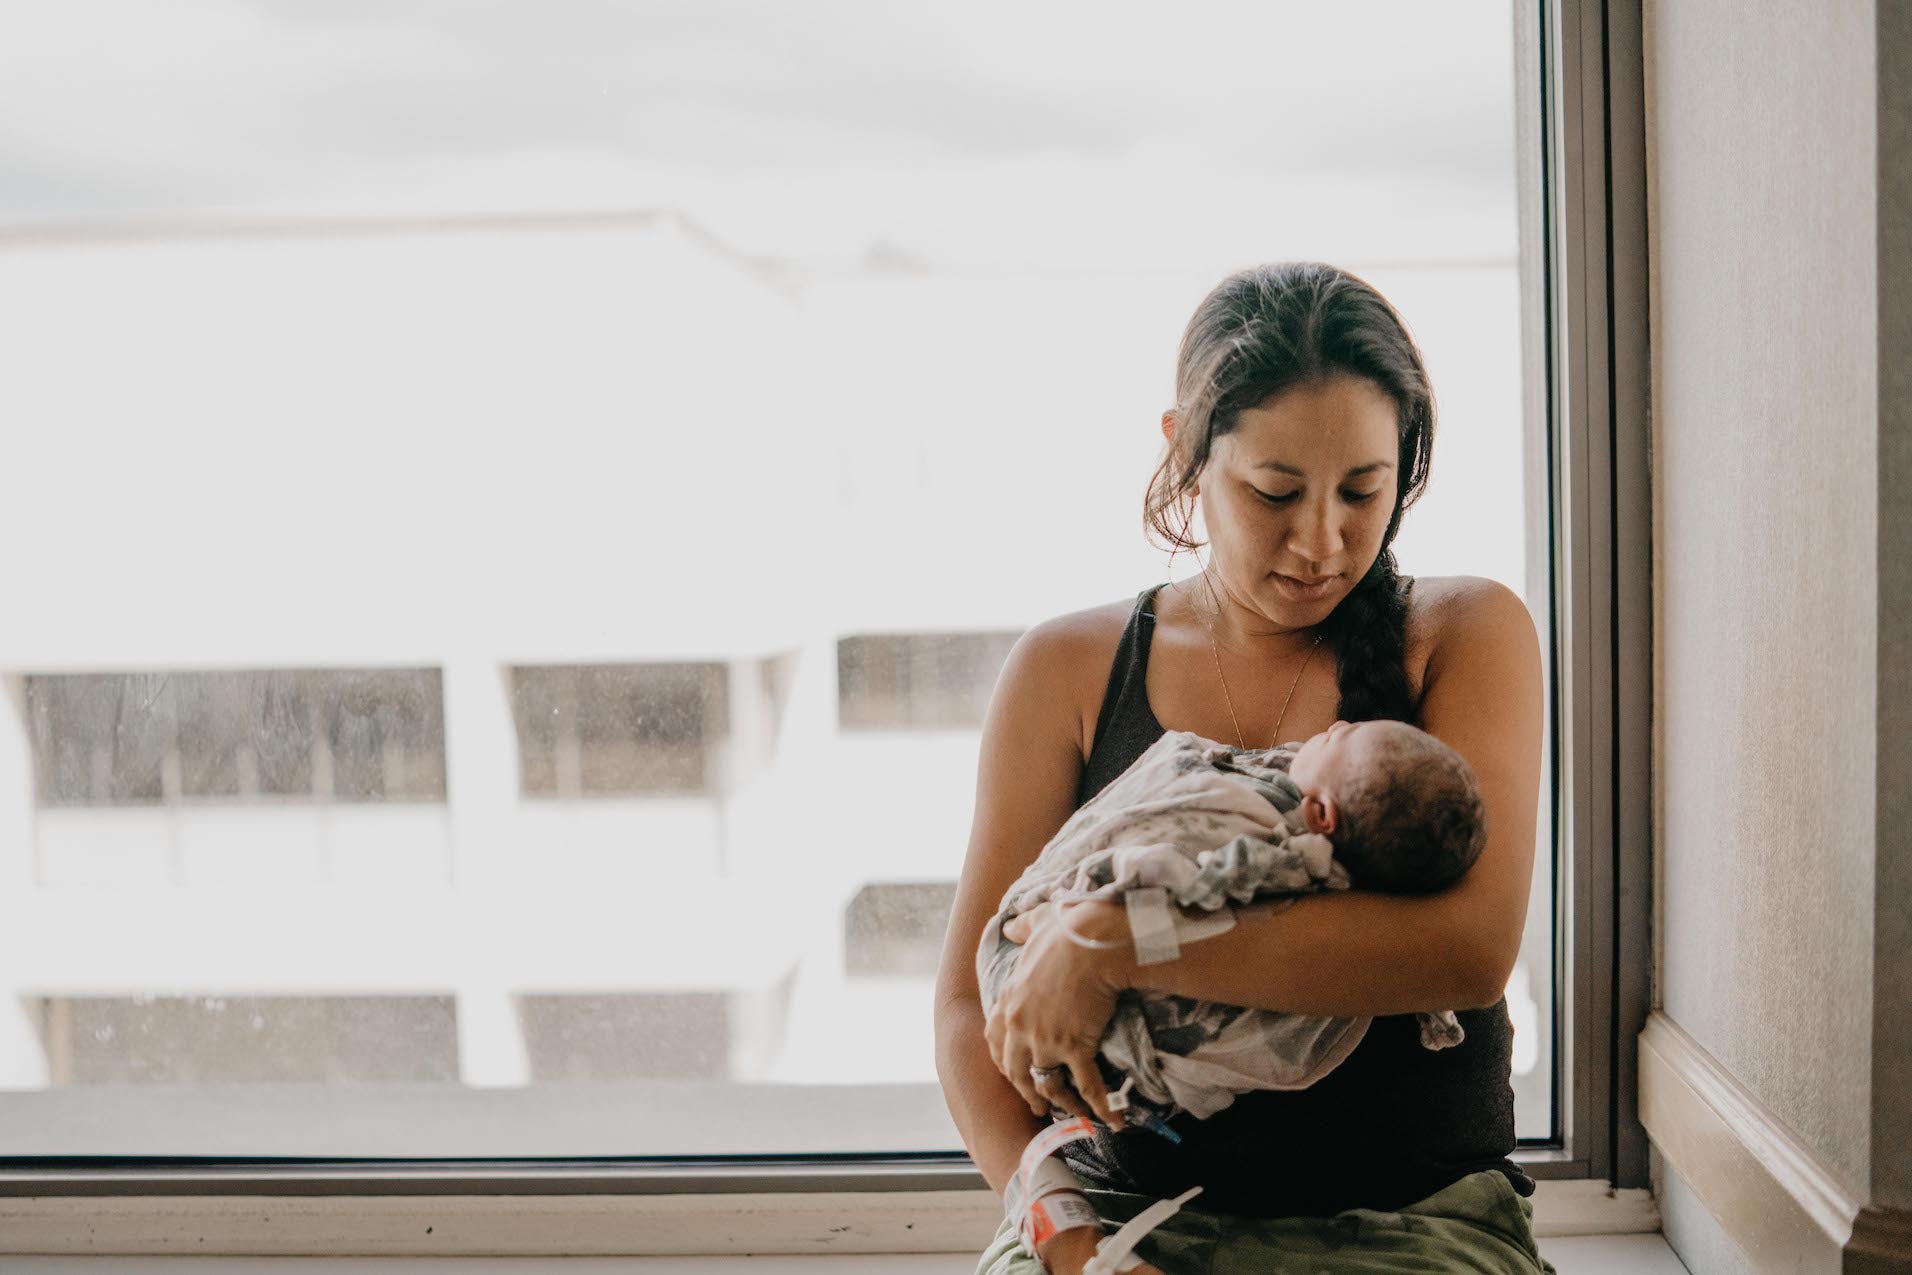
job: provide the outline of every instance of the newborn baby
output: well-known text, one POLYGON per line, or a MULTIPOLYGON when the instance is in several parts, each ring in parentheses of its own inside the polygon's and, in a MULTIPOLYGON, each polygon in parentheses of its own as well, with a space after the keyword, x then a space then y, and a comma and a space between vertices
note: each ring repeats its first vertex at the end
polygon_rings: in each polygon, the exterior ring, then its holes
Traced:
MULTIPOLYGON (((1124 897, 1139 961, 1146 964, 1175 958, 1180 944, 1222 932, 1234 923, 1224 904, 1355 886, 1398 893, 1431 893, 1460 878, 1484 845, 1484 811, 1470 766, 1447 745, 1404 722, 1335 723, 1301 745, 1242 751, 1186 732, 1167 732, 1124 773, 1074 813, 1009 891, 982 936, 976 961, 984 1005, 991 1008, 1021 949, 1000 933, 1009 918, 1051 900, 1124 897)), ((1369 1018, 1325 1017, 1217 1005, 1170 994, 1123 991, 1099 1047, 1107 1083, 1120 1086, 1140 1123, 1164 1130, 1158 1117, 1179 1109, 1205 1119, 1250 1089, 1294 1089, 1309 1086, 1349 1056, 1367 1030, 1369 1018)), ((1452 1013, 1420 1014, 1422 1043, 1433 1050, 1460 1043, 1462 1030, 1452 1013)))
POLYGON ((1288 777, 1302 796, 1300 811, 1309 831, 1330 837, 1336 858, 1347 868, 1356 886, 1394 893, 1429 893, 1455 882, 1477 858, 1485 842, 1484 810, 1472 769, 1458 753, 1433 736, 1404 722, 1380 720, 1352 724, 1340 721, 1300 745, 1287 765, 1288 777))

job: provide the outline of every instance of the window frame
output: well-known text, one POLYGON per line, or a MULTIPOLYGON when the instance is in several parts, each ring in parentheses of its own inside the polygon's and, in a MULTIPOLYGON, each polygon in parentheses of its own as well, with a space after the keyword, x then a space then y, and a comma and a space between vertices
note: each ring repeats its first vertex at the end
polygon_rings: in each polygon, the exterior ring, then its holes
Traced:
POLYGON ((1647 1142, 1638 1118, 1637 1039, 1649 1007, 1651 957, 1652 607, 1646 144, 1641 0, 1545 0, 1540 9, 1547 310, 1548 428, 1552 474, 1555 772, 1557 1013, 1559 1174, 1605 1180, 1622 1189, 1648 1183, 1647 1142))
MULTIPOLYGON (((1517 136, 1539 126, 1538 204, 1529 218, 1531 144, 1521 148, 1523 292, 1544 280, 1539 330, 1528 330, 1529 426, 1545 425, 1546 506, 1553 539, 1540 578, 1550 581, 1553 658, 1549 695, 1554 744, 1556 1146, 1522 1148, 1515 1157, 1543 1183, 1542 1201, 1592 1199, 1566 1178, 1633 1189, 1647 1184, 1646 1140, 1637 1115, 1636 1038, 1649 1008, 1652 665, 1645 131, 1641 0, 1514 0, 1517 87, 1538 86, 1539 120, 1520 119, 1517 136)), ((865 1193, 961 1194, 967 1219, 998 1207, 969 1158, 960 1152, 877 1157, 583 1161, 230 1161, 208 1164, 55 1160, 0 1161, 0 1231, 25 1218, 71 1236, 71 1251, 175 1251, 173 1247, 106 1250, 95 1246, 102 1211, 83 1197, 119 1196, 112 1211, 134 1229, 139 1198, 197 1196, 208 1209, 225 1196, 364 1197, 328 1201, 300 1248, 246 1247, 245 1252, 403 1252, 365 1246, 341 1217, 392 1217, 402 1197, 419 1197, 420 1234, 432 1201, 460 1200, 492 1219, 550 1218, 557 1197, 682 1196, 687 1209, 704 1197, 782 1197, 813 1224, 825 1196, 846 1212, 878 1207, 865 1193)), ((1658 1224, 1642 1191, 1621 1190, 1618 1204, 1638 1230, 1658 1224)), ((564 1248, 564 1252, 727 1251, 714 1233, 707 1248, 564 1248)), ((767 1248, 759 1238, 753 1251, 856 1251, 852 1246, 767 1248)), ((916 1237, 919 1252, 938 1233, 931 1225, 916 1237)), ((447 1252, 420 1239, 418 1252, 447 1252)), ((1585 1202, 1552 1207, 1585 1212, 1585 1202)))

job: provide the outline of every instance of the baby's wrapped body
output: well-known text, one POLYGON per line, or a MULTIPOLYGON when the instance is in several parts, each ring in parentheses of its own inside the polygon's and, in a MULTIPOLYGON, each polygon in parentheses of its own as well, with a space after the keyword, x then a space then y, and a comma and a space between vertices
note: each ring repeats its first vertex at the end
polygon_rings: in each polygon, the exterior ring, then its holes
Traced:
MULTIPOLYGON (((1007 893, 981 938, 977 958, 978 983, 985 1006, 992 1008, 1022 948, 1001 935, 1008 920, 1054 898, 1111 898, 1160 887, 1168 902, 1214 912, 1228 904, 1350 886, 1329 837, 1309 830, 1300 813, 1301 793, 1286 772, 1294 751, 1286 746, 1244 752, 1181 730, 1163 735, 1125 772, 1074 813, 1007 893)), ((1203 1119, 1227 1107, 1238 1093, 1256 1089, 1300 1089, 1312 1084, 1351 1054, 1369 1027, 1366 1017, 1321 1017, 1219 1005, 1170 994, 1130 990, 1122 993, 1099 1049, 1109 1068, 1134 1080, 1134 1094, 1159 1110, 1178 1108, 1203 1119)), ((1463 1034, 1453 1013, 1420 1014, 1422 1044, 1435 1050, 1459 1043, 1463 1034)), ((1188 939, 1219 931, 1213 922, 1187 920, 1170 907, 1167 919, 1188 939)))

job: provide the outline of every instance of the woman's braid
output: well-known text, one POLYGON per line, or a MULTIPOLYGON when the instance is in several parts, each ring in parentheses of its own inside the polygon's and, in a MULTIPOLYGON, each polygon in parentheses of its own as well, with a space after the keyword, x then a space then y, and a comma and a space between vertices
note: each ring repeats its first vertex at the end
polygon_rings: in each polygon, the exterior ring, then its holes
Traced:
POLYGON ((1369 571, 1324 623, 1327 641, 1337 658, 1340 697, 1336 715, 1347 721, 1386 719, 1417 723, 1418 713, 1406 672, 1407 597, 1413 582, 1398 575, 1392 548, 1384 548, 1369 571))

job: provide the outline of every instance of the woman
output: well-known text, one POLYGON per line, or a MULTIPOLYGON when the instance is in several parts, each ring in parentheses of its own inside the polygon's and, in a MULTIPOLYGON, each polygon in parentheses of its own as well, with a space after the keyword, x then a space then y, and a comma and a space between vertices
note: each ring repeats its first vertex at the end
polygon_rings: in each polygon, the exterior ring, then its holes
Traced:
MULTIPOLYGON (((1174 1119, 1179 1145, 1146 1130, 1113 1128, 1064 1152, 1094 1207, 1111 1223, 1199 1183, 1205 1190, 1137 1251, 1174 1271, 1428 1269, 1543 1270, 1530 1231, 1532 1182, 1504 1158, 1514 1145, 1509 1023, 1503 993, 1520 945, 1532 869, 1542 725, 1539 643, 1523 603, 1502 585, 1471 577, 1401 581, 1388 545, 1426 481, 1434 427, 1433 397, 1418 350, 1393 308, 1366 282, 1324 264, 1280 264, 1243 271, 1222 282, 1197 308, 1179 349, 1175 405, 1161 419, 1167 447, 1145 501, 1148 528, 1176 550, 1198 548, 1187 532, 1198 502, 1211 554, 1200 576, 1032 627, 1009 654, 985 719, 973 829, 938 975, 938 1075, 972 1158, 999 1194, 1052 1107, 1119 1125, 1092 1057, 1121 990, 1146 987, 1212 1002, 1316 1014, 1376 1016, 1356 1053, 1308 1090, 1246 1094, 1209 1120, 1174 1119), (1306 897, 1279 912, 1249 908, 1230 932, 1185 946, 1176 960, 1140 968, 1126 948, 1092 949, 1068 940, 1051 905, 1017 919, 1007 936, 1027 947, 987 1022, 973 975, 979 933, 1005 890, 1069 816, 1170 728, 1253 749, 1307 737, 1343 718, 1412 720, 1458 750, 1476 770, 1487 812, 1488 846, 1457 886, 1417 899, 1357 891, 1306 897), (1438 1054, 1419 1047, 1414 1011, 1460 1009, 1466 1042, 1438 1054)), ((1038 1246, 1044 1269, 1075 1275, 1103 1232, 1086 1226, 1061 1231, 1038 1246)), ((1126 918, 1114 904, 1078 904, 1068 924, 1096 938, 1126 939, 1126 918)), ((1007 1220, 981 1266, 992 1275, 1037 1270, 1007 1220)))

